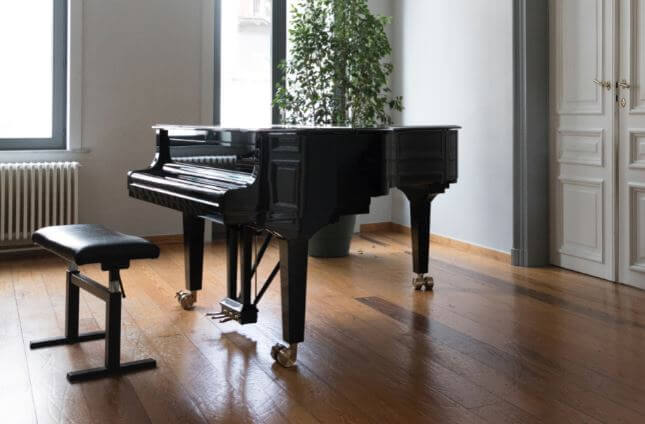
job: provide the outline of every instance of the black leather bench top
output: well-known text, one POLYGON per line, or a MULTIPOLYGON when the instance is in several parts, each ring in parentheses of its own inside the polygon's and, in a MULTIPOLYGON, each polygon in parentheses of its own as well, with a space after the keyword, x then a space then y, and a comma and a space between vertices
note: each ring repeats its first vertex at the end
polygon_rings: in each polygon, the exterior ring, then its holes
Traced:
POLYGON ((40 229, 33 234, 32 241, 37 244, 67 260, 79 265, 98 263, 117 263, 135 259, 146 259, 157 258, 160 252, 158 247, 152 243, 142 238, 113 231, 101 225, 87 224, 79 224, 75 225, 51 226, 40 229))

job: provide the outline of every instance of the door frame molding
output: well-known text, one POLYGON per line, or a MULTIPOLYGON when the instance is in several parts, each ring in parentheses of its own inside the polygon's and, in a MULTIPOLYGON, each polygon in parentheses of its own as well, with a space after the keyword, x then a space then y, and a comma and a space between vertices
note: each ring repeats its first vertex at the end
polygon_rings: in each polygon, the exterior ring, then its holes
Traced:
POLYGON ((513 184, 513 233, 512 264, 518 266, 543 266, 550 264, 549 189, 549 132, 550 120, 549 97, 549 2, 542 0, 513 0, 513 91, 514 105, 513 184))

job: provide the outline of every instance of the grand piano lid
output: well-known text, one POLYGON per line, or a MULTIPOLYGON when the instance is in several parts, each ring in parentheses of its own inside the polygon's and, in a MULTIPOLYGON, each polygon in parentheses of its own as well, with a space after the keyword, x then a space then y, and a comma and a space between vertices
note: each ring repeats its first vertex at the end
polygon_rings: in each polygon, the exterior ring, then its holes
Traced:
POLYGON ((191 143, 221 144, 228 145, 232 143, 239 144, 254 144, 255 136, 259 130, 248 128, 243 129, 233 128, 226 128, 215 126, 174 125, 158 124, 151 127, 156 130, 166 130, 172 144, 191 143))
POLYGON ((203 135, 206 133, 216 134, 227 133, 248 133, 259 132, 282 131, 319 131, 323 132, 328 131, 356 131, 360 132, 365 131, 382 131, 386 132, 395 131, 401 131, 437 129, 452 130, 460 129, 463 127, 456 125, 421 125, 399 126, 383 126, 361 127, 327 125, 315 126, 289 125, 275 125, 264 127, 247 127, 245 128, 203 125, 186 125, 164 124, 156 124, 151 128, 167 130, 172 136, 183 137, 191 137, 203 135))

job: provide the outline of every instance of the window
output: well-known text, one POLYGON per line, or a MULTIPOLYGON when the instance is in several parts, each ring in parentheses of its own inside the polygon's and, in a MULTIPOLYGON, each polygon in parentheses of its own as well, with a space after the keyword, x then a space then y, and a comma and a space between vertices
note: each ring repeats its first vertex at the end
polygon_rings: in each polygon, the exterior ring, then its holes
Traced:
POLYGON ((67 0, 21 0, 0 2, 0 150, 61 149, 65 148, 66 99, 66 78, 67 0))
POLYGON ((286 0, 240 0, 236 1, 216 0, 215 25, 215 50, 214 123, 228 127, 259 127, 268 126, 277 121, 278 114, 271 105, 275 84, 281 79, 277 66, 284 57, 284 46, 286 42, 286 0))

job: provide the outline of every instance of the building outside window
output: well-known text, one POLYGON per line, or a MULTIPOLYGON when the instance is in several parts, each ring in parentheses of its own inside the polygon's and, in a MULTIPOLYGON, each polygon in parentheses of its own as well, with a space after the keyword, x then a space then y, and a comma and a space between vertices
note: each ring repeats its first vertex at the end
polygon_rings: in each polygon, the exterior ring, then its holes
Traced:
POLYGON ((66 62, 67 0, 21 0, 0 2, 0 150, 65 149, 66 97, 66 62))
POLYGON ((272 107, 272 0, 251 0, 225 1, 221 2, 221 53, 220 60, 221 66, 220 125, 230 127, 259 127, 271 125, 272 107))

